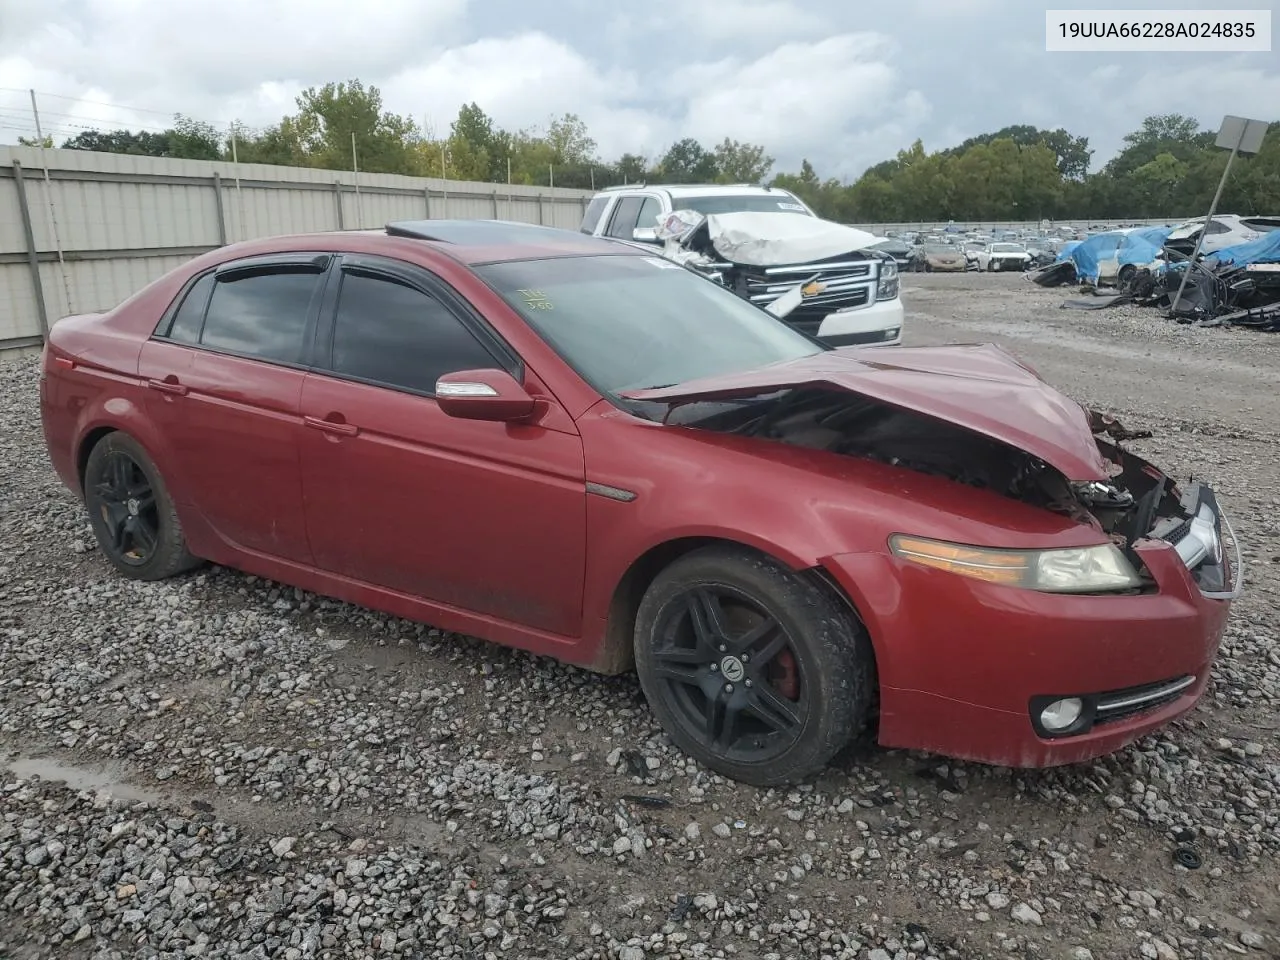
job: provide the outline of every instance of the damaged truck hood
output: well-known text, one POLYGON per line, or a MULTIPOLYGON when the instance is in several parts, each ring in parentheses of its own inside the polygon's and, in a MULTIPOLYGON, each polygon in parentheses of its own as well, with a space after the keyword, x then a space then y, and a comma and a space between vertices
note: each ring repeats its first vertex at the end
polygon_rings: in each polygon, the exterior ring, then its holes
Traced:
POLYGON ((753 370, 704 378, 668 387, 626 392, 627 399, 673 403, 735 399, 795 388, 821 388, 847 391, 960 426, 1012 446, 1044 461, 1072 481, 1107 481, 1110 477, 1109 465, 1099 450, 1084 408, 1046 383, 1008 353, 993 344, 947 346, 833 350, 753 370))
POLYGON ((706 221, 709 238, 716 252, 731 262, 751 266, 766 266, 811 262, 870 248, 883 239, 861 230, 804 214, 784 212, 736 212, 710 215, 706 221))

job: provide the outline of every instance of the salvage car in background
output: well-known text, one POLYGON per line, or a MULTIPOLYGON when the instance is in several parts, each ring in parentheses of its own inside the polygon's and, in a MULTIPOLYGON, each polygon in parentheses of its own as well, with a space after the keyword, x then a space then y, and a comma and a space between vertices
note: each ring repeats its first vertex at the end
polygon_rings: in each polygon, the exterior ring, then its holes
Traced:
POLYGON ((274 238, 222 247, 176 268, 108 313, 64 318, 51 329, 41 362, 40 405, 48 453, 63 482, 83 497, 102 555, 124 577, 156 581, 207 561, 614 674, 634 665, 655 715, 676 743, 717 772, 757 784, 789 783, 817 770, 874 720, 880 743, 1028 767, 1084 760, 1113 750, 1189 711, 1203 693, 1240 575, 1226 519, 1204 483, 1180 484, 1103 435, 1122 433, 1115 422, 1084 410, 995 346, 831 350, 787 327, 733 294, 654 253, 565 231, 527 225, 439 220, 391 224, 385 234, 362 232, 274 238))
POLYGON ((916 255, 916 248, 901 238, 893 237, 885 237, 871 245, 871 249, 892 257, 898 265, 899 271, 906 271, 911 265, 916 255))
POLYGON ((871 249, 878 238, 861 230, 820 219, 794 195, 778 189, 745 185, 635 185, 601 191, 589 204, 579 231, 650 248, 699 272, 807 334, 832 345, 879 345, 900 343, 905 313, 900 299, 897 261, 871 249))
POLYGON ((989 272, 1012 270, 1026 271, 1032 261, 1032 257, 1021 244, 1005 242, 987 243, 975 256, 975 264, 980 271, 989 272))
POLYGON ((917 271, 930 272, 963 272, 968 268, 967 260, 959 246, 942 242, 926 241, 917 252, 913 261, 913 269, 917 271))
POLYGON ((1191 256, 1201 232, 1206 233, 1200 249, 1201 254, 1207 254, 1253 241, 1264 234, 1280 227, 1280 217, 1246 217, 1230 214, 1218 214, 1205 232, 1206 217, 1196 218, 1185 222, 1173 228, 1165 241, 1165 247, 1185 257, 1191 256))

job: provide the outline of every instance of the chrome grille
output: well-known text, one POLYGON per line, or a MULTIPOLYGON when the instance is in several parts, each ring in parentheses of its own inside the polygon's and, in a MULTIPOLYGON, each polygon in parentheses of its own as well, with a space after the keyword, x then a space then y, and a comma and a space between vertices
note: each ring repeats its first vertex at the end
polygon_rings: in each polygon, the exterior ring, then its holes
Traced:
POLYGON ((826 287, 821 294, 805 298, 795 312, 802 317, 810 317, 820 310, 822 316, 836 311, 865 305, 871 301, 878 277, 875 262, 871 260, 843 260, 799 265, 772 267, 750 274, 746 279, 746 296, 757 306, 766 307, 798 284, 815 279, 826 287))

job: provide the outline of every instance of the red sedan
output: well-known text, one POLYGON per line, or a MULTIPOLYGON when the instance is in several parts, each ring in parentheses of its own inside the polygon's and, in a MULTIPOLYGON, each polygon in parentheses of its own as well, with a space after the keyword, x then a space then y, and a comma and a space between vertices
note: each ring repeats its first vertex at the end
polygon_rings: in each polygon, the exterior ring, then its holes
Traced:
POLYGON ((490 222, 423 221, 372 232, 278 238, 221 248, 174 270, 110 312, 60 320, 45 349, 40 405, 49 454, 63 481, 83 497, 104 556, 126 577, 160 579, 208 561, 610 673, 636 668, 649 703, 674 741, 712 769, 754 784, 784 784, 812 773, 868 726, 882 743, 1006 765, 1037 766, 1079 761, 1114 750, 1191 709, 1204 689, 1240 577, 1238 550, 1210 488, 1177 483, 1115 442, 1117 424, 1078 406, 995 346, 829 350, 694 272, 631 247, 548 228, 490 222))

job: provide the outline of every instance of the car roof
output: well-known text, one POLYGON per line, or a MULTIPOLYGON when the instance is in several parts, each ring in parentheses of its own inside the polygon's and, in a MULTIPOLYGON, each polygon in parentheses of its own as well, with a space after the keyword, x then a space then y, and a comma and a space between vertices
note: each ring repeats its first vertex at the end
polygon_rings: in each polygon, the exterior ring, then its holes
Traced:
POLYGON ((422 220, 392 222, 384 228, 283 235, 239 242, 210 252, 211 262, 223 262, 246 257, 309 250, 376 255, 390 255, 425 248, 468 266, 512 261, 591 256, 642 256, 652 252, 614 240, 593 237, 576 231, 504 221, 422 220))
POLYGON ((454 259, 469 265, 557 257, 605 255, 642 255, 644 251, 611 239, 599 238, 577 231, 513 221, 491 220, 415 220, 390 222, 384 230, 388 236, 422 240, 454 259))

